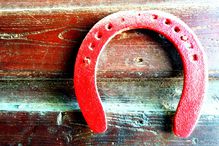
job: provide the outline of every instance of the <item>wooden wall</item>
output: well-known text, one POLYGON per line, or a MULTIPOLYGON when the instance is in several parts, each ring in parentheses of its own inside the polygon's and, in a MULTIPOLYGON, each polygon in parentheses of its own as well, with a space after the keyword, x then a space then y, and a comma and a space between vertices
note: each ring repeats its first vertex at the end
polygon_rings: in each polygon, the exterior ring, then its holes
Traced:
POLYGON ((203 0, 182 1, 178 0, 151 0, 123 1, 105 0, 77 1, 51 0, 34 2, 29 0, 18 1, 14 0, 10 1, 0 0, 0 102, 0 145, 84 145, 88 144, 97 145, 219 145, 219 137, 219 57, 219 2, 212 0, 207 1, 203 0), (197 35, 203 45, 208 58, 209 74, 209 86, 207 96, 202 111, 202 115, 194 132, 189 138, 184 139, 175 137, 172 132, 172 119, 181 94, 183 83, 183 73, 181 60, 173 45, 159 34, 146 30, 134 30, 121 33, 111 40, 101 55, 98 67, 98 88, 107 114, 108 128, 106 133, 98 135, 91 132, 83 118, 74 95, 74 86, 72 82, 74 63, 81 42, 93 25, 102 18, 112 13, 123 10, 149 10, 156 9, 174 14, 188 24, 197 35))

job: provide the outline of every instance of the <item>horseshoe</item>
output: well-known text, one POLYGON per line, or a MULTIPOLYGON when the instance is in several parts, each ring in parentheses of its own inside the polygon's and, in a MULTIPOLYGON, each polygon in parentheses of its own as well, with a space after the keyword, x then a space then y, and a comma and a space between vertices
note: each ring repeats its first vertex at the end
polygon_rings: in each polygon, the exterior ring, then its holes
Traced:
POLYGON ((175 47, 179 53, 183 63, 184 81, 182 94, 174 117, 173 128, 175 135, 182 137, 188 137, 192 132, 200 116, 200 112, 203 101, 205 95, 208 78, 206 56, 202 47, 196 36, 190 28, 182 21, 173 15, 159 11, 153 10, 151 11, 123 11, 112 14, 104 18, 94 25, 81 44, 76 60, 74 71, 74 85, 76 97, 83 115, 87 123, 94 133, 101 133, 106 131, 107 127, 106 117, 99 94, 98 93, 96 79, 96 70, 100 54, 103 50, 108 42, 116 35, 121 32, 133 29, 148 29, 159 33, 167 38, 175 47))

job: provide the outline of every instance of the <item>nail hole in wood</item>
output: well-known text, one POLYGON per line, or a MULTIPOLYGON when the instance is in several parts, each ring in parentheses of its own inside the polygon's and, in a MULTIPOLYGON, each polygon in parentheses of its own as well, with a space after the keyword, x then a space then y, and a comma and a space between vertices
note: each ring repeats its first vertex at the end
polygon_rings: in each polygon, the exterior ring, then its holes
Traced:
POLYGON ((142 64, 144 60, 142 59, 144 58, 138 57, 134 59, 135 62, 139 64, 142 64))

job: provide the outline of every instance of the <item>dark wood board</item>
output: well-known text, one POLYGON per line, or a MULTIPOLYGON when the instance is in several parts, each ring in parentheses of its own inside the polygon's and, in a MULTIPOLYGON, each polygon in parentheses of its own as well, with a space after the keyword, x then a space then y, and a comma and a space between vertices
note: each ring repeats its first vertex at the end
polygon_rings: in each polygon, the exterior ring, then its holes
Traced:
POLYGON ((88 127, 82 116, 74 95, 72 81, 70 80, 47 80, 43 79, 27 80, 1 80, 1 90, 0 123, 0 144, 7 144, 38 145, 83 145, 87 144, 98 145, 164 145, 218 145, 219 120, 218 99, 219 95, 218 88, 219 81, 214 79, 210 80, 207 97, 202 110, 202 116, 193 134, 188 138, 184 139, 175 137, 172 132, 172 119, 179 99, 181 94, 182 84, 182 78, 168 78, 122 79, 114 78, 115 79, 98 78, 98 87, 100 92, 104 107, 107 113, 108 125, 108 129, 106 133, 98 135, 91 132, 88 127))
MULTIPOLYGON (((106 7, 103 1, 99 1, 102 5, 95 4, 90 7, 71 6, 74 4, 68 6, 55 9, 48 9, 46 6, 42 7, 36 7, 43 3, 36 2, 28 9, 21 7, 27 3, 17 2, 18 10, 11 8, 7 5, 2 5, 3 8, 0 19, 0 69, 0 73, 1 77, 13 76, 18 77, 38 77, 71 78, 73 70, 75 58, 79 47, 86 34, 97 21, 110 14, 122 10, 146 10, 157 9, 172 13, 180 18, 188 24, 197 35, 202 43, 207 54, 209 67, 210 75, 214 75, 218 73, 218 63, 219 31, 219 11, 218 13, 219 6, 218 2, 213 3, 202 1, 196 1, 187 3, 180 1, 159 1, 159 3, 147 1, 141 5, 134 2, 121 6, 122 1, 115 2, 111 7, 106 1, 106 7)), ((163 74, 163 72, 169 73, 180 68, 177 68, 179 60, 174 59, 176 55, 170 55, 174 58, 172 61, 167 58, 169 49, 171 44, 160 40, 154 32, 142 31, 129 31, 118 35, 108 44, 102 55, 99 65, 100 74, 103 76, 111 74, 116 76, 139 77, 139 74, 153 74, 158 73, 163 74), (144 59, 139 63, 135 61, 139 57, 144 59)), ((52 5, 59 2, 55 1, 52 5)), ((64 0, 59 3, 61 5, 64 0)))

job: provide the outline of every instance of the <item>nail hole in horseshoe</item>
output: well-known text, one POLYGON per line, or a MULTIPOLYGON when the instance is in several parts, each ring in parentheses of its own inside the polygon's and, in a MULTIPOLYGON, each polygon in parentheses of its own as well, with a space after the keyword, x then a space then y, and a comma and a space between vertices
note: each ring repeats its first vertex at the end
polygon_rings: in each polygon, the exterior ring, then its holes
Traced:
POLYGON ((180 37, 182 41, 187 41, 188 39, 188 37, 184 35, 180 37))
POLYGON ((170 19, 166 19, 164 23, 167 25, 170 25, 171 24, 171 20, 170 19))
POLYGON ((158 15, 154 14, 152 15, 152 19, 155 19, 153 20, 158 19, 158 15))
POLYGON ((91 61, 90 57, 85 57, 83 61, 83 64, 84 62, 87 66, 88 65, 92 62, 91 61))
POLYGON ((193 60, 196 61, 198 61, 198 55, 196 54, 193 55, 193 60))
POLYGON ((193 47, 191 43, 189 42, 185 42, 184 44, 186 48, 191 49, 193 49, 193 47))
POLYGON ((95 44, 94 43, 90 43, 89 48, 89 49, 93 51, 94 47, 95 49, 95 44))
POLYGON ((106 25, 106 29, 108 30, 111 30, 112 28, 113 27, 111 23, 110 23, 106 25))
POLYGON ((175 28, 174 26, 174 30, 177 34, 180 30, 180 28, 176 26, 175 28))
POLYGON ((99 40, 101 39, 102 35, 100 32, 97 32, 95 36, 96 39, 99 40))

